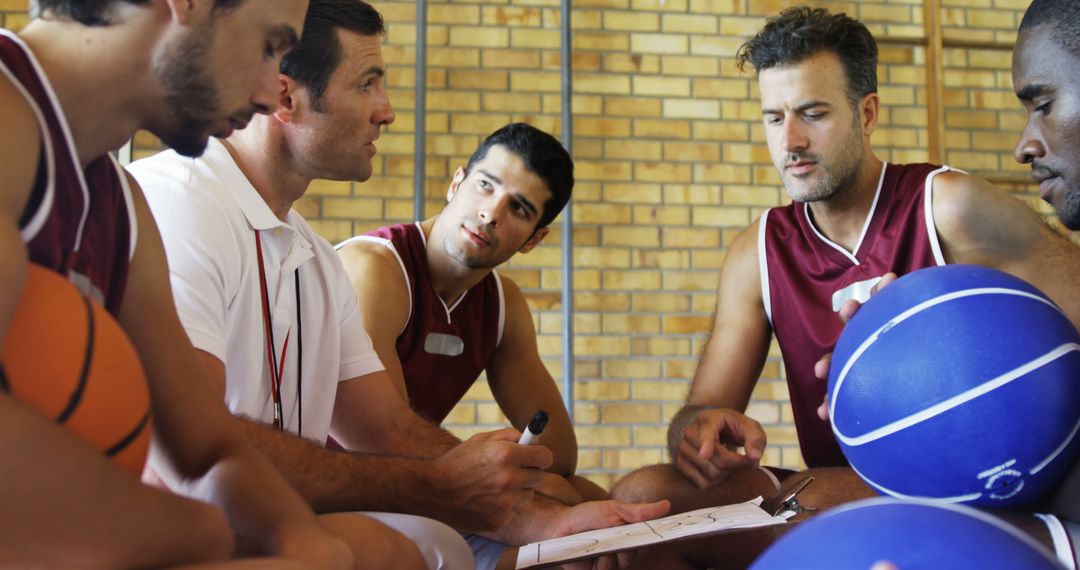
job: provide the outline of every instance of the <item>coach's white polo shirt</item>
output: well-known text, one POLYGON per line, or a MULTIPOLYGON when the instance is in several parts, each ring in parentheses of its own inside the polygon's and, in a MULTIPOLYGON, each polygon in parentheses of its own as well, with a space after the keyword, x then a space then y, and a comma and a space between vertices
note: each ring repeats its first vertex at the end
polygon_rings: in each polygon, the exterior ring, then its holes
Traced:
POLYGON ((181 320, 195 347, 214 355, 225 363, 227 372, 226 402, 233 413, 269 423, 274 420, 274 412, 255 233, 260 234, 276 357, 282 372, 282 401, 285 426, 290 431, 323 443, 328 433, 338 383, 384 369, 363 326, 353 290, 333 246, 314 232, 298 212, 290 211, 285 222, 277 218, 237 166, 222 143, 213 137, 205 154, 196 160, 168 151, 134 163, 128 168, 142 187, 161 232, 169 262, 172 287, 181 320), (295 274, 299 272, 301 310, 297 319, 295 274), (298 382, 297 355, 302 346, 302 377, 298 382))

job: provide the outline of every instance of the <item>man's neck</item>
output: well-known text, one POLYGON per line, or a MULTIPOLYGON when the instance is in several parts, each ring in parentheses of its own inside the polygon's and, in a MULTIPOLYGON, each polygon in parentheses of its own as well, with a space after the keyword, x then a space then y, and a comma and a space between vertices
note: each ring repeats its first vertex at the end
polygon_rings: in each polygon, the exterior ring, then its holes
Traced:
POLYGON ((92 27, 74 23, 39 19, 32 22, 19 34, 31 49, 51 84, 70 128, 80 164, 84 167, 108 151, 122 147, 145 122, 145 118, 153 112, 148 106, 161 99, 148 79, 153 38, 145 36, 150 29, 146 26, 126 30, 122 35, 108 26, 92 27))
POLYGON ((853 253, 862 234, 876 194, 883 166, 883 162, 870 152, 855 180, 850 186, 840 189, 829 199, 808 203, 809 211, 815 226, 827 238, 849 251, 853 253))
POLYGON ((464 266, 452 258, 445 249, 444 240, 438 231, 441 229, 437 223, 439 215, 420 222, 421 230, 425 235, 427 247, 427 261, 432 288, 448 307, 455 302, 470 289, 482 281, 493 270, 489 268, 479 269, 472 269, 464 266))
POLYGON ((300 174, 300 169, 293 165, 286 151, 284 138, 273 116, 260 115, 253 118, 247 128, 222 141, 239 168, 277 218, 285 221, 294 203, 304 195, 313 178, 300 174))

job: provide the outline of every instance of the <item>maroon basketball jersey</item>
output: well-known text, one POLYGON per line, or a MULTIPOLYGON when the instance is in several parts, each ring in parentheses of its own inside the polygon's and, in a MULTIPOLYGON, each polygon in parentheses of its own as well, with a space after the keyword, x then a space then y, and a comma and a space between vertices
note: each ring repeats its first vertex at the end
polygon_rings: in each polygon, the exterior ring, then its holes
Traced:
POLYGON ((48 267, 66 276, 82 291, 103 304, 112 315, 118 315, 122 302, 129 262, 135 246, 134 209, 126 179, 119 164, 108 154, 101 156, 82 169, 66 119, 47 77, 29 49, 17 36, 5 30, 0 30, 0 72, 22 92, 36 114, 42 139, 42 145, 35 183, 20 221, 20 229, 32 262, 48 267))
POLYGON ((485 369, 501 339, 504 321, 504 299, 500 278, 493 272, 466 292, 449 308, 433 289, 427 261, 426 239, 418 224, 383 227, 366 236, 359 236, 342 244, 357 240, 371 241, 383 244, 395 253, 407 280, 411 302, 409 315, 395 345, 402 366, 411 407, 421 416, 440 424, 485 369))
POLYGON ((760 218, 758 249, 764 307, 781 349, 799 441, 805 462, 809 467, 847 465, 828 423, 819 419, 815 411, 822 402, 827 388, 826 382, 814 377, 814 363, 832 349, 843 326, 836 312, 846 297, 865 301, 866 294, 879 277, 890 271, 902 275, 920 268, 944 264, 931 211, 932 177, 950 169, 928 164, 891 165, 885 164, 871 210, 853 254, 827 239, 812 223, 807 203, 795 203, 766 211, 760 218))

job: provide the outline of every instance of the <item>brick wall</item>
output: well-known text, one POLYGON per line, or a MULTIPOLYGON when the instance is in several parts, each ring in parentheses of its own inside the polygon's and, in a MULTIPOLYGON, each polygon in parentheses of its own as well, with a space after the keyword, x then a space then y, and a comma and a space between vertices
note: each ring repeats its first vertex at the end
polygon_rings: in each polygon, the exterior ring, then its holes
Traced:
MULTIPOLYGON (((581 450, 579 470, 605 486, 627 470, 664 460, 664 436, 668 420, 682 404, 710 325, 718 273, 728 243, 764 209, 787 201, 764 144, 755 78, 734 68, 737 47, 772 14, 793 3, 779 0, 575 0, 573 9, 574 153, 578 183, 574 199, 576 421, 581 450)), ((555 0, 432 1, 428 17, 427 214, 440 209, 450 175, 487 133, 510 121, 526 121, 560 135, 560 12, 555 0)), ((945 157, 949 164, 991 177, 1047 215, 1010 154, 1024 117, 1011 91, 1009 44, 1028 0, 943 0, 945 157)), ((385 54, 397 119, 380 141, 373 180, 362 185, 320 181, 297 206, 331 242, 387 223, 411 220, 414 161, 416 4, 389 0, 375 3, 389 23, 385 54)), ((880 157, 897 162, 927 160, 929 142, 923 4, 918 0, 813 3, 860 17, 881 41, 880 88, 883 104, 882 123, 872 140, 880 157)), ((543 246, 514 260, 502 271, 520 283, 534 310, 541 353, 556 379, 561 376, 560 249, 559 221, 543 246)), ((748 413, 766 425, 771 439, 766 462, 795 468, 801 465, 778 349, 773 347, 748 413)), ((454 430, 461 435, 506 425, 482 381, 449 418, 454 430)), ((2 25, 16 29, 25 23, 25 1, 0 0, 2 25)), ((151 135, 139 134, 137 155, 147 154, 159 145, 151 135)))

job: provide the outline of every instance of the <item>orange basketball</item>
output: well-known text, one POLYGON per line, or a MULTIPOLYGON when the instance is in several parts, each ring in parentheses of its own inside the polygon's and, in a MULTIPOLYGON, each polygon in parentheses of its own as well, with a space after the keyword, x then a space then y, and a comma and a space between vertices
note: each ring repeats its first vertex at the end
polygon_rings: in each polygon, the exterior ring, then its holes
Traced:
POLYGON ((122 466, 137 475, 142 474, 151 436, 149 392, 144 372, 134 347, 118 324, 100 304, 82 295, 67 279, 44 267, 31 264, 25 288, 9 327, 1 355, 3 372, 0 376, 0 388, 78 435, 122 466))

